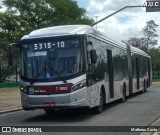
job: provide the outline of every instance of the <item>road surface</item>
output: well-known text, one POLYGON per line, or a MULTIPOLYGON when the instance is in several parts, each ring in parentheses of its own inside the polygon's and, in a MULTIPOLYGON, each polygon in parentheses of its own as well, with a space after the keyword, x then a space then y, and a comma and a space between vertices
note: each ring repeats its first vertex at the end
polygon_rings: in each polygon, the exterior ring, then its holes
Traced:
MULTIPOLYGON (((142 94, 137 94, 134 96, 130 97, 123 103, 119 103, 117 102, 107 105, 106 106, 101 114, 96 115, 89 112, 81 109, 75 110, 67 110, 57 111, 52 115, 47 115, 43 110, 27 111, 20 111, 8 114, 6 114, 0 115, 0 126, 148 126, 158 118, 160 117, 160 84, 155 84, 150 87, 146 93, 142 94)), ((133 132, 135 133, 114 133, 117 134, 134 134, 138 134, 138 132, 133 132)), ((115 134, 113 133, 94 133, 95 135, 100 134, 115 134)), ((78 133, 73 133, 74 134, 92 134, 90 133, 85 133, 82 132, 78 133)), ((59 135, 64 134, 65 133, 55 133, 59 135)), ((66 133, 68 135, 72 133, 70 133, 66 133)))

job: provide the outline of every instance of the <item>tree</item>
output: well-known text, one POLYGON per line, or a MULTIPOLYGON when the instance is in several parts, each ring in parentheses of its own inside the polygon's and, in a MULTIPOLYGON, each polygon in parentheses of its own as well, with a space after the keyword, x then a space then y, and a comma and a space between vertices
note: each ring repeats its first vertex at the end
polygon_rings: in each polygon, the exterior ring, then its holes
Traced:
POLYGON ((141 42, 140 38, 134 37, 130 37, 132 38, 127 39, 129 40, 123 41, 122 42, 133 46, 139 48, 140 46, 140 42, 141 42))
POLYGON ((157 40, 154 39, 159 36, 156 34, 157 29, 156 31, 156 29, 159 25, 156 24, 155 21, 151 20, 147 22, 146 21, 146 25, 142 30, 142 32, 144 36, 144 47, 145 45, 148 50, 155 46, 156 44, 157 46, 157 40))
POLYGON ((90 19, 86 14, 86 10, 82 8, 78 7, 76 1, 70 0, 33 0, 35 1, 29 0, 4 0, 3 3, 6 8, 6 10, 4 13, 0 13, 0 31, 4 33, 12 43, 20 39, 23 35, 27 34, 33 30, 45 27, 60 25, 71 24, 89 24, 93 23, 93 19, 90 19))
POLYGON ((149 50, 156 45, 157 45, 157 40, 154 39, 159 36, 156 33, 157 30, 156 30, 158 26, 153 20, 149 20, 151 21, 146 22, 146 26, 143 28, 141 32, 144 35, 141 37, 132 37, 128 39, 130 40, 123 41, 121 41, 125 43, 141 49, 147 53, 149 53, 149 50))
POLYGON ((51 26, 61 25, 70 24, 91 24, 93 21, 93 19, 88 18, 86 15, 86 10, 85 10, 82 8, 78 7, 77 3, 75 1, 71 0, 24 0, 4 0, 3 2, 5 6, 6 6, 9 19, 11 19, 11 17, 9 17, 9 15, 13 17, 18 26, 18 31, 22 33, 21 36, 28 33, 33 30, 36 29, 51 26))

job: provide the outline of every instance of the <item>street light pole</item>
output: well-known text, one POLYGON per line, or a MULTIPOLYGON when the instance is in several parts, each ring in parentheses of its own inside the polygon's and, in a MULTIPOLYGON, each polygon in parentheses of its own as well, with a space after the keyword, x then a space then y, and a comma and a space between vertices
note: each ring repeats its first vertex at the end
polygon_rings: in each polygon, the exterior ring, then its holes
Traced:
POLYGON ((139 5, 135 6, 126 6, 118 10, 107 16, 96 22, 91 25, 92 26, 96 25, 104 20, 108 18, 121 11, 127 8, 132 8, 143 7, 145 6, 139 5))

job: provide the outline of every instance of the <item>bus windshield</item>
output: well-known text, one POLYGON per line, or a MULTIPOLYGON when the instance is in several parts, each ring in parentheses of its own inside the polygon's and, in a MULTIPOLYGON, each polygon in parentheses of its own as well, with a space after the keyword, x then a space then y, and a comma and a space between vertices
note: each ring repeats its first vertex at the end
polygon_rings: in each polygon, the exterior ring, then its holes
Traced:
POLYGON ((63 40, 51 38, 53 39, 48 41, 44 40, 45 42, 34 42, 22 44, 22 66, 21 73, 25 78, 32 79, 45 79, 54 78, 65 77, 76 74, 76 73, 80 72, 82 64, 81 65, 80 47, 80 43, 79 39, 68 39, 63 40))

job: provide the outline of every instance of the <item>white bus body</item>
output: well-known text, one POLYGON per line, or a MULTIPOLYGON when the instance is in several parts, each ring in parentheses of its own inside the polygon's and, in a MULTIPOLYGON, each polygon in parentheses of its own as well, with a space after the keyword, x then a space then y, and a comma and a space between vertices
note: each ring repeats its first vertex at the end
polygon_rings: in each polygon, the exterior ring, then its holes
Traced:
POLYGON ((151 60, 150 56, 141 50, 114 40, 99 32, 90 26, 84 25, 68 25, 64 26, 61 26, 45 28, 33 31, 30 34, 23 37, 20 42, 21 57, 20 80, 20 85, 22 106, 24 110, 45 109, 46 113, 52 111, 56 108, 65 108, 86 107, 93 108, 98 113, 102 112, 103 104, 111 102, 119 99, 123 102, 127 96, 140 91, 145 91, 151 84, 152 73, 151 68, 151 60))

